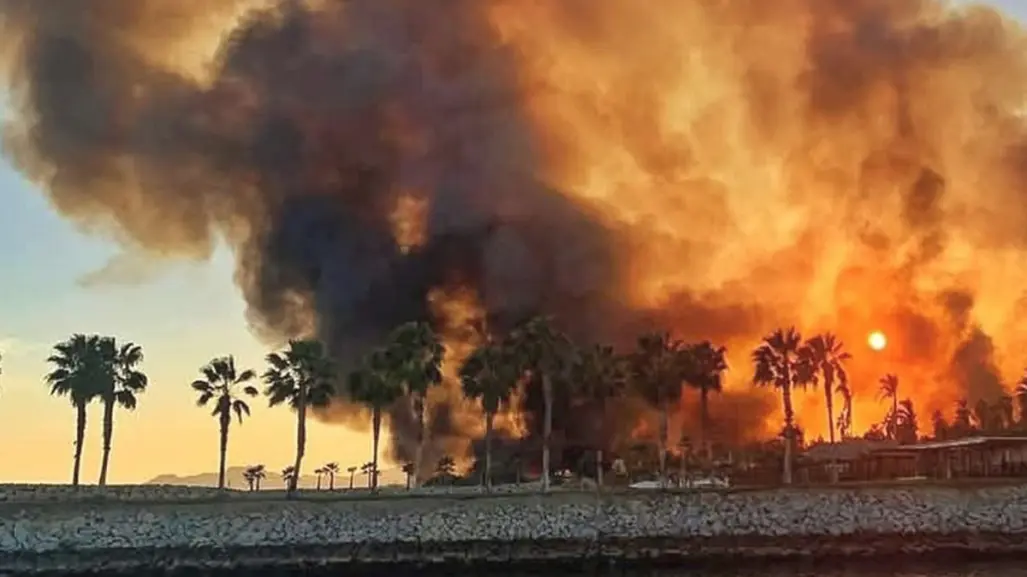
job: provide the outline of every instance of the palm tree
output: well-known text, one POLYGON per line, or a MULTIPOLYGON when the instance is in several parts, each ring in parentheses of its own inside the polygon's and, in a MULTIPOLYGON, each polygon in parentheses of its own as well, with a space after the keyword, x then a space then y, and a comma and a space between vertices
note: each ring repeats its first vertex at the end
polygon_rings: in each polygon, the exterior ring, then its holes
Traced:
POLYGON ((403 325, 396 329, 390 339, 391 358, 393 377, 405 387, 405 393, 411 400, 417 424, 417 445, 415 453, 413 483, 415 487, 420 485, 420 473, 422 466, 426 427, 425 411, 428 389, 442 384, 443 377, 441 368, 445 350, 441 341, 428 323, 422 322, 412 322, 403 325))
POLYGON ((548 493, 550 486, 550 457, 554 393, 554 382, 564 382, 573 349, 568 337, 555 329, 550 317, 535 317, 514 331, 510 337, 516 357, 522 363, 521 368, 532 378, 541 378, 544 406, 542 471, 542 491, 548 493))
POLYGON ((784 330, 779 329, 763 338, 763 342, 755 349, 752 356, 755 367, 753 381, 755 385, 775 388, 781 393, 785 417, 784 438, 784 459, 783 482, 791 485, 792 477, 792 456, 794 449, 796 434, 795 418, 792 400, 792 390, 804 388, 812 381, 813 367, 808 363, 809 355, 803 351, 801 334, 794 327, 784 330))
POLYGON ((355 474, 358 470, 358 467, 354 466, 347 467, 347 471, 349 474, 349 490, 352 490, 354 487, 354 478, 355 474))
POLYGON ((897 434, 896 438, 900 443, 907 444, 911 444, 917 442, 918 432, 918 425, 917 418, 912 401, 909 399, 905 399, 899 402, 896 417, 896 430, 897 434))
POLYGON ((359 369, 350 374, 348 384, 350 398, 371 408, 372 416, 372 473, 369 485, 372 491, 378 489, 378 460, 381 425, 383 410, 390 406, 403 396, 403 390, 400 384, 391 379, 390 369, 394 366, 389 349, 377 349, 367 355, 359 369))
POLYGON ((244 472, 244 477, 250 485, 250 490, 260 490, 260 484, 263 479, 266 478, 266 469, 264 465, 259 464, 248 467, 244 472))
POLYGON ((334 491, 334 482, 336 477, 340 470, 339 464, 336 462, 331 462, 326 464, 323 468, 324 472, 328 475, 329 483, 329 491, 334 491))
POLYGON ((241 426, 244 416, 250 416, 250 408, 242 396, 256 397, 260 392, 250 384, 256 377, 256 373, 252 370, 237 371, 233 355, 214 359, 199 370, 204 377, 193 382, 190 386, 198 393, 197 406, 206 407, 212 400, 215 405, 211 414, 219 420, 219 465, 218 488, 224 490, 227 461, 228 436, 233 413, 241 426))
POLYGON ((314 471, 316 478, 316 491, 321 491, 322 479, 326 474, 325 468, 318 468, 314 471))
POLYGON ((375 466, 373 462, 367 462, 360 467, 361 473, 367 476, 367 487, 371 489, 372 478, 372 474, 375 470, 375 466))
POLYGON ((833 395, 836 389, 836 380, 839 388, 848 389, 848 376, 844 366, 845 362, 851 359, 851 355, 845 351, 843 343, 834 335, 830 333, 815 336, 808 340, 804 348, 811 357, 808 361, 813 365, 814 377, 822 376, 828 421, 830 443, 835 444, 834 402, 833 395))
POLYGON ((141 347, 131 342, 119 346, 113 337, 104 337, 99 340, 100 353, 105 363, 111 366, 111 378, 103 380, 104 387, 99 396, 104 403, 103 424, 103 451, 98 485, 106 486, 113 431, 114 410, 118 406, 130 411, 136 408, 138 401, 137 396, 145 390, 148 384, 148 377, 137 368, 143 362, 143 353, 141 347))
POLYGON ((265 394, 269 399, 269 406, 273 407, 287 403, 290 408, 296 411, 297 417, 296 455, 293 467, 297 473, 291 478, 288 490, 290 494, 295 492, 298 479, 301 474, 301 467, 306 445, 306 421, 308 407, 324 407, 329 404, 334 393, 333 381, 334 377, 333 366, 327 357, 323 346, 319 341, 309 340, 298 341, 292 340, 285 351, 269 354, 267 360, 269 367, 262 377, 266 385, 265 394))
POLYGON ((72 484, 78 487, 80 479, 81 458, 86 428, 87 415, 86 408, 93 398, 103 390, 105 380, 110 379, 110 367, 105 365, 99 353, 99 337, 76 334, 68 339, 55 345, 53 353, 46 360, 54 369, 45 376, 45 381, 50 388, 50 394, 56 396, 67 396, 76 411, 76 429, 72 484))
POLYGON ((701 436, 700 445, 703 449, 707 461, 712 461, 712 449, 709 439, 710 420, 709 415, 709 393, 714 392, 720 393, 723 389, 723 374, 728 368, 725 357, 726 347, 718 347, 707 341, 698 344, 687 347, 683 352, 681 358, 686 365, 684 370, 685 382, 700 392, 700 424, 701 436))
POLYGON ((836 388, 836 392, 842 396, 842 409, 839 415, 836 425, 838 428, 840 436, 842 440, 848 439, 852 437, 852 419, 853 397, 852 390, 847 382, 839 382, 836 388))
POLYGON ((959 437, 963 437, 972 433, 971 412, 966 399, 961 399, 957 401, 952 425, 952 431, 959 437))
POLYGON ((411 489, 411 482, 412 478, 416 475, 416 466, 412 463, 404 463, 401 470, 405 474, 406 478, 406 489, 409 490, 411 489))
POLYGON ((509 402, 510 396, 518 379, 518 368, 514 361, 512 351, 499 342, 488 342, 475 350, 469 355, 459 370, 459 376, 464 395, 470 400, 480 402, 485 420, 485 461, 483 471, 483 483, 487 490, 491 490, 492 444, 494 433, 494 419, 500 408, 509 402))
POLYGON ((937 441, 945 440, 948 438, 949 426, 941 410, 935 410, 932 414, 932 420, 933 438, 937 441))
POLYGON ((1014 415, 1015 411, 1013 398, 1009 395, 1003 393, 997 400, 994 406, 996 425, 1003 431, 1011 430, 1015 425, 1015 419, 1014 415))
POLYGON ((283 480, 290 489, 291 491, 295 491, 298 481, 298 476, 296 468, 293 466, 286 466, 281 472, 281 476, 283 480))
POLYGON ((571 381, 582 396, 598 406, 599 415, 594 421, 602 431, 598 436, 602 437, 595 445, 596 477, 597 489, 603 486, 603 447, 606 434, 607 408, 609 400, 621 395, 627 384, 627 369, 624 358, 616 355, 612 347, 601 345, 597 345, 579 352, 571 371, 571 381))
POLYGON ((1027 370, 1017 383, 1014 393, 1018 410, 1018 424, 1021 430, 1027 430, 1027 370))
POLYGON ((897 376, 893 374, 887 374, 879 380, 880 387, 878 395, 879 400, 891 401, 892 406, 889 414, 886 418, 885 424, 888 435, 891 439, 897 439, 898 411, 898 400, 899 380, 897 376))
POLYGON ((448 455, 443 455, 439 460, 436 465, 435 471, 437 476, 442 478, 444 482, 448 484, 455 476, 456 465, 454 458, 448 455))
POLYGON ((671 406, 679 403, 682 393, 682 385, 686 376, 687 364, 682 362, 684 358, 684 345, 678 341, 672 340, 667 333, 660 334, 654 333, 642 336, 639 340, 637 348, 630 356, 631 370, 635 385, 642 397, 659 411, 658 460, 661 486, 666 484, 666 460, 668 448, 669 414, 671 406))
POLYGON ((993 408, 986 399, 981 398, 974 404, 973 414, 974 420, 980 433, 988 433, 996 430, 995 416, 995 412, 993 408))

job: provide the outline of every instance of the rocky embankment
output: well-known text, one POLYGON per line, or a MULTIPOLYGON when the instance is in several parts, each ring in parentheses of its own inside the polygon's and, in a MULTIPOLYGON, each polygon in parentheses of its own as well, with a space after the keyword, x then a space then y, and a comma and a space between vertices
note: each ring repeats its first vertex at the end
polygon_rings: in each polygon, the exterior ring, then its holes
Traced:
POLYGON ((479 497, 455 495, 411 499, 259 500, 243 493, 213 501, 214 491, 165 487, 85 489, 72 494, 67 488, 0 488, 0 572, 53 572, 118 571, 303 563, 326 564, 441 564, 455 562, 572 562, 580 566, 583 559, 684 558, 694 560, 720 558, 902 554, 945 551, 998 553, 1027 551, 1027 487, 778 490, 774 491, 690 494, 623 494, 602 497, 584 493, 479 497))

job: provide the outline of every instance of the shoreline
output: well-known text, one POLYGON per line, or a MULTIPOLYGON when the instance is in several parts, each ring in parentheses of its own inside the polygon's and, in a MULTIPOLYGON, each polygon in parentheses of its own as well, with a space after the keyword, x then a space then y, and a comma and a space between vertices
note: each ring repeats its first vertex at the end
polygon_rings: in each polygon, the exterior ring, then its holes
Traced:
POLYGON ((225 575, 253 571, 297 570, 338 574, 342 569, 350 577, 388 574, 395 576, 408 574, 450 576, 469 568, 508 573, 534 574, 541 570, 591 571, 669 568, 686 569, 733 570, 753 565, 761 567, 836 563, 859 566, 965 563, 1027 559, 1027 539, 1015 533, 967 533, 955 534, 870 534, 839 536, 782 536, 748 535, 727 537, 639 538, 604 537, 597 540, 571 539, 545 541, 463 541, 424 543, 360 543, 329 545, 269 546, 229 548, 119 548, 9 555, 0 553, 0 573, 46 576, 127 575, 225 575))
POLYGON ((464 497, 278 500, 228 499, 209 502, 180 488, 111 491, 98 501, 81 494, 63 502, 52 488, 40 488, 38 495, 25 494, 21 504, 10 500, 0 506, 0 574, 51 575, 212 575, 253 571, 305 571, 376 575, 410 573, 447 575, 476 568, 501 574, 544 569, 567 571, 693 566, 743 568, 769 563, 829 563, 834 559, 845 565, 903 561, 1027 559, 1027 485, 797 488, 733 492, 643 492, 605 495, 564 493, 464 497), (146 502, 165 495, 168 501, 146 502))

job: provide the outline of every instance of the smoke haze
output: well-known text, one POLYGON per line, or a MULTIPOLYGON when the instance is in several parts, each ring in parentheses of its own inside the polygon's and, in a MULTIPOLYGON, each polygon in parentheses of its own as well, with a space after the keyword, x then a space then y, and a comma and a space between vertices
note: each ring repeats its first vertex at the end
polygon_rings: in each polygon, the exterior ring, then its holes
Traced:
MULTIPOLYGON (((938 0, 330 0, 264 2, 215 0, 0 0, 0 61, 14 111, 4 134, 7 154, 65 217, 136 250, 168 257, 207 258, 222 239, 236 250, 236 277, 255 332, 269 342, 317 333, 346 365, 406 320, 431 319, 447 336, 455 360, 475 342, 461 321, 479 315, 498 331, 531 314, 550 313, 576 338, 627 344, 648 327, 667 328, 683 339, 711 339, 730 348, 729 393, 712 405, 726 435, 740 439, 776 429, 773 399, 749 389, 748 353, 763 334, 781 325, 837 332, 851 349, 857 432, 882 416, 873 396, 880 374, 896 373, 922 412, 951 409, 956 399, 994 398, 1023 368, 1025 231, 1027 40, 1019 25, 986 7, 949 8, 938 0), (889 335, 889 349, 873 354, 863 343, 875 328, 889 335)), ((451 452, 480 430, 479 418, 450 385, 432 394, 435 452, 451 452)), ((396 455, 409 456, 409 414, 398 406, 391 419, 396 455)), ((810 430, 825 429, 819 395, 810 395, 800 420, 810 430)), ((321 417, 365 422, 360 411, 341 402, 321 417)), ((693 400, 687 398, 678 422, 691 420, 693 400)), ((511 415, 506 430, 534 426, 511 415)))

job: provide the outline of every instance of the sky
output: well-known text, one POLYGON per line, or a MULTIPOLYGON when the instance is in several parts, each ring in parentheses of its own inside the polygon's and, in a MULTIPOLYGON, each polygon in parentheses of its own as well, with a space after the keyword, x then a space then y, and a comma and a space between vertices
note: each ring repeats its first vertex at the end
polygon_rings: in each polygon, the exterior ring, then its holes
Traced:
MULTIPOLYGON (((232 255, 223 247, 206 263, 163 262, 151 257, 127 256, 119 246, 59 217, 42 194, 0 158, 0 339, 4 373, 0 377, 0 482, 64 483, 70 480, 74 437, 74 412, 66 399, 50 397, 42 379, 47 369, 45 360, 52 345, 77 332, 113 335, 143 345, 150 384, 135 412, 120 411, 116 418, 110 476, 114 483, 138 483, 166 473, 191 474, 216 471, 218 455, 217 423, 205 409, 197 408, 190 384, 198 375, 198 369, 213 357, 233 354, 240 366, 261 370, 268 349, 248 332, 243 303, 232 281, 232 255), (119 264, 132 264, 122 268, 134 274, 119 276, 119 264), (106 270, 102 282, 93 282, 99 270, 106 270)), ((229 465, 264 464, 274 471, 292 463, 296 419, 286 408, 268 408, 263 397, 252 401, 253 416, 231 433, 229 465)), ((336 425, 310 424, 306 462, 309 469, 337 460, 344 468, 370 460, 370 435, 336 425)), ((93 406, 84 453, 83 478, 96 479, 101 451, 100 406, 93 406)), ((997 0, 992 4, 1027 21, 1027 0, 997 0)), ((9 113, 0 93, 0 117, 9 113)))

